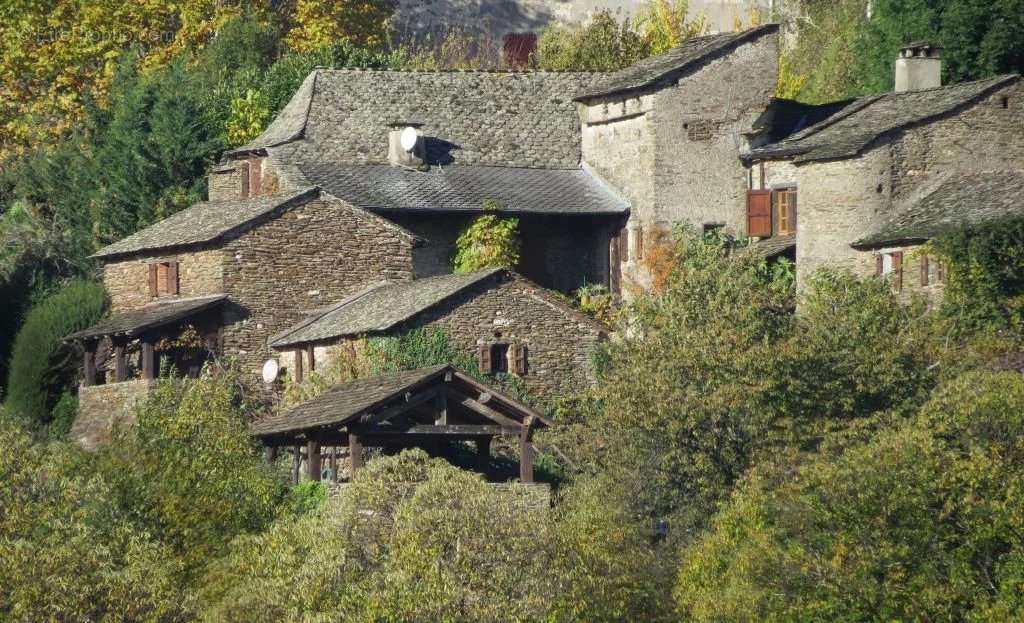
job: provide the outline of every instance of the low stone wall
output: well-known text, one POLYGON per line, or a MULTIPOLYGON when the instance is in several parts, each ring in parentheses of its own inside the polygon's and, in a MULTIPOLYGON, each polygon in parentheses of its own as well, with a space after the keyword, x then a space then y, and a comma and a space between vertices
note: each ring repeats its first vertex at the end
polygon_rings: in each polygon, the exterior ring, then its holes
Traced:
POLYGON ((132 380, 118 383, 81 387, 79 391, 79 410, 70 432, 70 438, 87 449, 94 449, 110 443, 115 427, 121 425, 132 425, 135 421, 135 410, 138 403, 145 398, 158 381, 154 380, 132 380))

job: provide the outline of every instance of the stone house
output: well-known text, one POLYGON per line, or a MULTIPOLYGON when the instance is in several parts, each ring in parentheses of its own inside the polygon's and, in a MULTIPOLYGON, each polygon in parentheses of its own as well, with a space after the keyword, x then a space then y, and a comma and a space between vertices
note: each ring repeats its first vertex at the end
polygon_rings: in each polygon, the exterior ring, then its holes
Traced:
POLYGON ((475 359, 479 371, 485 375, 510 374, 518 377, 534 399, 544 402, 594 381, 593 357, 598 345, 611 329, 570 306, 558 297, 508 269, 491 269, 471 273, 451 274, 407 281, 377 283, 319 311, 273 337, 270 343, 290 365, 292 377, 301 379, 305 369, 325 367, 336 357, 359 352, 367 337, 399 335, 414 329, 427 328, 444 330, 454 348, 475 359))
POLYGON ((794 111, 790 103, 774 102, 766 117, 801 117, 801 123, 781 122, 764 144, 756 145, 743 156, 748 168, 748 234, 772 240, 787 236, 795 245, 797 287, 803 287, 814 272, 824 267, 847 269, 858 275, 886 274, 907 298, 915 290, 937 296, 945 277, 942 265, 911 248, 949 229, 1021 210, 1016 201, 1024 146, 1024 90, 1017 74, 940 87, 940 51, 922 44, 903 49, 896 65, 898 91, 794 111))

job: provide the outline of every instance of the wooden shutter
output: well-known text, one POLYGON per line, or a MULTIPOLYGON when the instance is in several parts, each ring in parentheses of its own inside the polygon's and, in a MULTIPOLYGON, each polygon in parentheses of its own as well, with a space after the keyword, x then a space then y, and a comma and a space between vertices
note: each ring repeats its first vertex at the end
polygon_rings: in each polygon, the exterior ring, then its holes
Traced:
POLYGON ((241 181, 241 198, 248 198, 250 195, 250 175, 248 162, 244 162, 240 164, 238 169, 241 181))
POLYGON ((747 195, 747 236, 754 237, 770 237, 772 232, 771 213, 771 190, 748 190, 747 195))
POLYGON ((929 286, 929 260, 927 255, 923 254, 920 259, 920 270, 921 286, 929 286))
POLYGON ((629 231, 627 227, 624 227, 619 233, 618 239, 619 251, 619 256, 620 262, 625 262, 629 261, 629 231))
POLYGON ((175 295, 179 294, 179 265, 178 261, 172 261, 168 263, 167 280, 167 290, 169 294, 175 295))
POLYGON ((527 346, 524 344, 513 345, 513 371, 516 375, 523 376, 527 373, 527 346))
POLYGON ((250 181, 249 185, 250 195, 254 197, 261 194, 262 166, 262 159, 258 158, 252 158, 249 163, 250 181))
POLYGON ((894 286, 897 291, 902 290, 903 282, 903 252, 894 252, 892 256, 894 279, 894 286))
POLYGON ((884 271, 884 257, 882 254, 878 254, 875 256, 876 264, 876 275, 882 275, 884 271))
POLYGON ((642 227, 635 228, 636 239, 635 248, 635 259, 642 260, 644 256, 644 233, 642 227))
POLYGON ((158 295, 157 283, 158 281, 157 276, 158 266, 155 262, 148 264, 148 284, 149 294, 151 298, 156 298, 158 295))
POLYGON ((492 371, 491 350, 490 345, 484 345, 478 346, 477 358, 479 371, 484 374, 490 374, 492 371))
POLYGON ((936 275, 938 283, 943 283, 945 279, 945 269, 943 263, 937 261, 936 266, 936 275))

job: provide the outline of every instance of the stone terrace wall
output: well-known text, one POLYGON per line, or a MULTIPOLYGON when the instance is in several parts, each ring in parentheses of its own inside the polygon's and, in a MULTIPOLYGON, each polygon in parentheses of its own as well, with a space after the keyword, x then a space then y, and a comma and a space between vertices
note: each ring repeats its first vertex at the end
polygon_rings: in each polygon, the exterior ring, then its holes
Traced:
POLYGON ((480 164, 501 166, 575 168, 580 163, 580 135, 578 113, 573 96, 602 77, 599 73, 458 71, 438 72, 350 70, 319 70, 305 129, 305 140, 273 150, 283 161, 300 162, 330 161, 356 163, 387 163, 388 122, 420 122, 427 141, 428 158, 442 164, 480 164))
POLYGON ((412 253, 413 239, 401 229, 385 220, 337 200, 322 198, 293 209, 227 243, 223 257, 226 290, 233 302, 225 309, 224 354, 241 359, 244 371, 258 374, 262 363, 274 354, 266 344, 269 337, 299 321, 309 311, 337 301, 349 294, 376 281, 412 279, 413 275, 412 253))
POLYGON ((138 308, 151 302, 193 297, 224 292, 223 265, 222 253, 218 248, 167 255, 151 255, 107 263, 104 267, 104 284, 111 297, 112 312, 119 312, 138 308), (148 274, 150 262, 175 260, 179 262, 179 292, 177 296, 163 295, 158 298, 150 297, 148 274))
POLYGON ((521 278, 513 278, 501 283, 490 281, 457 295, 442 305, 415 318, 399 330, 428 326, 443 328, 456 346, 475 356, 478 345, 499 342, 526 344, 528 350, 528 371, 522 380, 533 396, 545 401, 594 381, 593 354, 603 337, 601 329, 595 322, 564 304, 555 301, 535 285, 521 278))
POLYGON ((88 450, 110 443, 113 431, 118 426, 129 426, 135 424, 135 409, 139 402, 145 399, 158 382, 154 380, 134 380, 118 383, 81 387, 79 391, 79 410, 70 432, 70 438, 88 450))

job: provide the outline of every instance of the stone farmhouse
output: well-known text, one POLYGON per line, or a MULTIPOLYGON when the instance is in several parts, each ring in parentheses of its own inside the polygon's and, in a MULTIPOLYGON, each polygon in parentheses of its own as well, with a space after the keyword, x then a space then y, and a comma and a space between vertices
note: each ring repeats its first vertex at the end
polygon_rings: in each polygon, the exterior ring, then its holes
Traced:
MULTIPOLYGON (((889 275, 898 290, 940 292, 944 268, 909 249, 945 230, 1017 211, 1024 147, 1024 107, 1018 75, 947 86, 939 84, 940 50, 924 45, 908 46, 897 61, 897 92, 819 105, 776 99, 779 27, 769 24, 745 31, 700 37, 619 72, 315 70, 259 138, 226 154, 209 175, 209 199, 97 252, 113 304, 111 318, 72 336, 86 350, 79 417, 72 432, 86 444, 100 443, 135 400, 145 395, 163 364, 193 374, 208 356, 236 358, 253 381, 270 358, 295 380, 373 337, 442 326, 456 347, 475 360, 482 374, 517 374, 538 400, 545 401, 594 378, 590 355, 610 330, 573 309, 558 296, 595 283, 625 297, 649 287, 646 257, 677 224, 754 240, 753 248, 768 260, 785 255, 796 262, 798 288, 823 265, 889 275), (519 219, 522 260, 515 268, 452 275, 455 240, 466 225, 487 209, 519 219)), ((466 417, 503 422, 487 409, 487 396, 480 392, 466 417)), ((530 408, 518 404, 516 430, 523 429, 530 408)))

